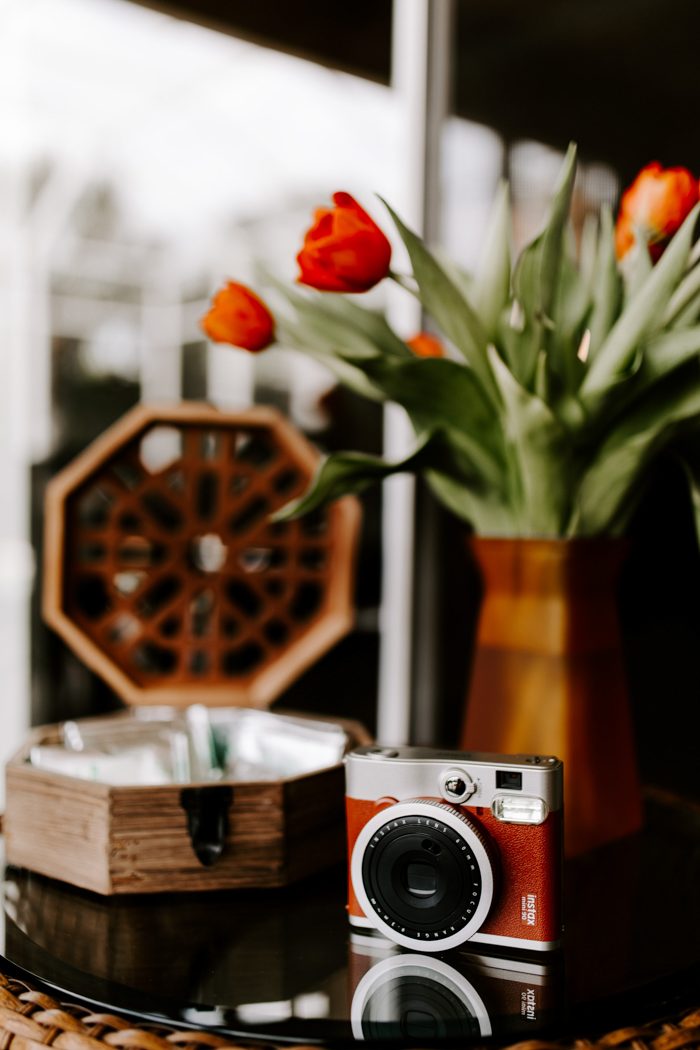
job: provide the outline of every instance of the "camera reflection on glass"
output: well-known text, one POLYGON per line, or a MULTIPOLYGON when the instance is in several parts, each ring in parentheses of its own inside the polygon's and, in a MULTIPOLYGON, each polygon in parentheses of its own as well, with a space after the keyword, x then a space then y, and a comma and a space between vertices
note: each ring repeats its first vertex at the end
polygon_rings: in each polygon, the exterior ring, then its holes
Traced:
POLYGON ((350 1016, 354 1038, 362 1040, 393 1039, 415 1041, 518 1033, 523 1038, 554 1023, 561 1003, 562 971, 560 957, 554 953, 544 963, 538 958, 512 958, 455 951, 437 956, 405 951, 379 935, 353 933, 350 940, 349 977, 350 1016))

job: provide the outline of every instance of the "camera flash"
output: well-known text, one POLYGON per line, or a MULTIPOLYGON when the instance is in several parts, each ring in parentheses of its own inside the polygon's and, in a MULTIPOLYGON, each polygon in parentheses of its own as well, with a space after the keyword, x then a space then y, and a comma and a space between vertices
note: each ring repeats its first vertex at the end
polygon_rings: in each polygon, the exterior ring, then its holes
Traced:
POLYGON ((543 823, 547 815, 547 806, 541 798, 514 796, 497 796, 494 800, 492 806, 493 815, 500 821, 518 824, 530 824, 535 825, 543 823))

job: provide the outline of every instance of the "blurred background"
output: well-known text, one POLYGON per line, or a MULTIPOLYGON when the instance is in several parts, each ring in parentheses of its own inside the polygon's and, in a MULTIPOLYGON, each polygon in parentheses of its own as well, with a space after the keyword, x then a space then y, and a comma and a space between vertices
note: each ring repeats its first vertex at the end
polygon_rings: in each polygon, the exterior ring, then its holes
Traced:
MULTIPOLYGON (((576 222, 605 202, 615 205, 621 189, 649 159, 700 171, 700 142, 688 117, 700 95, 695 69, 700 10, 694 0, 530 0, 358 0, 349 8, 315 0, 141 4, 125 0, 0 0, 0 681, 0 760, 17 748, 28 725, 115 708, 118 702, 41 623, 36 592, 41 579, 42 499, 48 478, 138 400, 206 399, 224 407, 274 403, 324 449, 397 450, 404 439, 402 420, 336 387, 320 366, 278 349, 256 357, 205 342, 197 325, 213 291, 225 276, 253 283, 260 262, 285 279, 294 278, 294 257, 313 210, 339 188, 352 192, 386 229, 378 193, 469 268, 478 256, 488 210, 500 177, 512 180, 517 247, 537 232, 567 142, 577 140, 581 156, 575 203, 576 222)), ((357 585, 358 628, 280 699, 285 706, 353 715, 387 738, 453 743, 463 703, 480 585, 468 561, 462 528, 405 479, 367 497, 357 585)), ((679 467, 665 461, 634 521, 632 556, 622 584, 621 610, 643 774, 668 789, 697 792, 699 561, 679 467)), ((376 292, 404 336, 413 335, 420 318, 376 292)))

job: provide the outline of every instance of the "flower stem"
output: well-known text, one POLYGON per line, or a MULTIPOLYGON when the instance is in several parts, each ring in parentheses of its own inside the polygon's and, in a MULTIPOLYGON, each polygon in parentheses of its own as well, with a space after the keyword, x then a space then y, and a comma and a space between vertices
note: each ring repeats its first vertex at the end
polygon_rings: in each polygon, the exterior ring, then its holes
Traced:
POLYGON ((418 291, 413 278, 409 275, 400 274, 390 270, 388 276, 404 289, 414 296, 418 297, 418 291))

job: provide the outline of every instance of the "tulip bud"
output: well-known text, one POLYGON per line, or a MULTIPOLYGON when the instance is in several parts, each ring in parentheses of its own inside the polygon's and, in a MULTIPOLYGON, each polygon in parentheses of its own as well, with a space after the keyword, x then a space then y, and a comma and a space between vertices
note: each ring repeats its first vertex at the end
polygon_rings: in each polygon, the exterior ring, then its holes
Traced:
POLYGON ((389 274, 391 245, 382 231, 352 196, 343 192, 333 194, 333 207, 317 209, 313 224, 305 236, 303 246, 297 257, 300 269, 299 282, 319 290, 351 293, 366 292, 389 274))
POLYGON ((618 259, 622 259, 635 243, 637 230, 645 239, 654 262, 659 258, 668 242, 697 202, 699 194, 697 181, 687 169, 680 167, 665 169, 656 161, 641 170, 634 181, 622 196, 615 234, 616 252, 618 259))
POLYGON ((213 298, 211 307, 200 323, 205 334, 213 341, 228 343, 251 352, 259 352, 271 344, 275 337, 275 324, 273 316, 263 301, 253 292, 243 284, 230 281, 213 298))
POLYGON ((431 358, 440 358, 446 356, 444 347, 439 339, 435 336, 426 332, 420 332, 412 338, 407 340, 407 344, 416 355, 420 357, 431 358))

